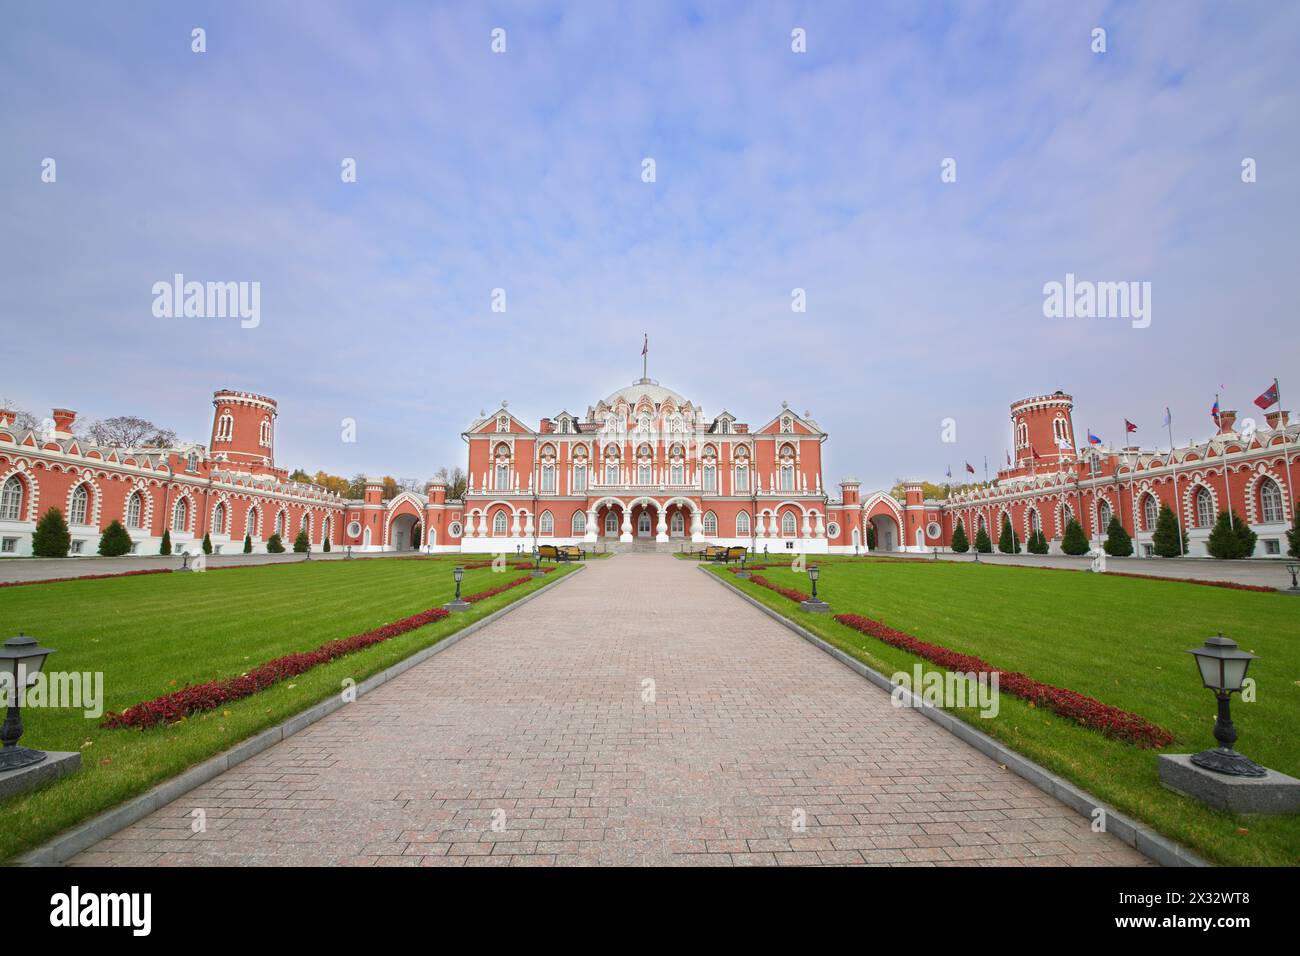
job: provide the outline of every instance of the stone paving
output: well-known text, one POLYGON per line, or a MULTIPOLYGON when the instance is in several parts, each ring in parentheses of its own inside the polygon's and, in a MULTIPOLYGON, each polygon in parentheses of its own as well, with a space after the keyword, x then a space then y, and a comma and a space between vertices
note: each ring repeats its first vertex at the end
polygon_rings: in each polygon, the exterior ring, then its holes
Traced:
POLYGON ((458 644, 72 859, 73 865, 516 865, 599 864, 703 865, 850 864, 913 865, 1142 865, 1148 860, 1110 835, 1092 833, 1087 820, 911 710, 895 709, 885 693, 682 561, 665 555, 622 555, 597 563, 458 644), (206 831, 191 831, 198 808, 206 814, 206 831))

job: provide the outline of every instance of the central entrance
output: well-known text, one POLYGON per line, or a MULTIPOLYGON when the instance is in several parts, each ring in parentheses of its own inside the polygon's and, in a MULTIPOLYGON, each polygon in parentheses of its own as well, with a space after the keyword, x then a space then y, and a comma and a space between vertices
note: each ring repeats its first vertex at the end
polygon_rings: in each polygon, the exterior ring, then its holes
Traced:
POLYGON ((652 522, 648 511, 643 509, 638 516, 637 527, 637 538, 649 539, 652 534, 652 522))

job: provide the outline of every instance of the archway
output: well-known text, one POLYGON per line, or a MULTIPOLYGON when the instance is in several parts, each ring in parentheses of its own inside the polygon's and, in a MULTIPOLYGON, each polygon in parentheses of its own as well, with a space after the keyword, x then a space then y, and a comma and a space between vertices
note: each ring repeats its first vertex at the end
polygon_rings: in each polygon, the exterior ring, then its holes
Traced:
POLYGON ((413 550, 417 548, 420 540, 419 534, 420 524, 415 515, 403 514, 394 518, 390 527, 390 534, 389 543, 392 550, 399 551, 413 550))
POLYGON ((888 551, 895 551, 899 546, 901 533, 897 522, 889 515, 880 514, 871 518, 870 522, 875 533, 875 550, 888 551))

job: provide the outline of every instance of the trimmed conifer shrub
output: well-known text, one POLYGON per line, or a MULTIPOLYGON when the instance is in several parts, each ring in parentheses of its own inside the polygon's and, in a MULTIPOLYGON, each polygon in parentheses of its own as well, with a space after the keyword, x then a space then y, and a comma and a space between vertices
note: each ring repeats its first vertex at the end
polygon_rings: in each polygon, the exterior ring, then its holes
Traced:
POLYGON ((98 547, 98 555, 110 557, 125 555, 131 551, 132 541, 128 533, 120 521, 114 520, 105 530, 102 535, 98 547))
POLYGON ((1297 501, 1293 510, 1293 528, 1287 532, 1289 545, 1288 554, 1290 557, 1300 559, 1300 501, 1297 501))
POLYGON ((1049 544, 1045 536, 1041 530, 1032 532, 1026 549, 1031 553, 1041 555, 1045 555, 1049 553, 1049 544))
POLYGON ((331 551, 331 546, 328 537, 323 538, 322 550, 327 553, 331 551))
POLYGON ((170 529, 165 529, 160 545, 159 554, 164 556, 172 554, 172 547, 170 533, 170 529))
POLYGON ((209 555, 213 553, 213 548, 209 533, 205 533, 202 543, 202 549, 203 553, 209 555))
POLYGON ((867 548, 873 551, 876 547, 876 532, 874 524, 868 522, 866 529, 866 538, 867 548))
POLYGON ((67 556, 71 545, 71 536, 68 526, 60 509, 52 506, 38 521, 32 537, 33 556, 62 558, 67 556))
POLYGON ((307 553, 310 549, 310 543, 305 529, 301 529, 294 541, 293 550, 296 553, 307 553))
POLYGON ((251 538, 251 534, 246 534, 244 541, 243 553, 247 554, 253 552, 253 546, 251 538))
POLYGON ((977 531, 975 539, 975 547, 977 552, 987 554, 993 552, 992 543, 985 529, 981 526, 977 531))
POLYGON ((268 553, 285 553, 285 547, 278 533, 275 533, 268 539, 266 547, 268 553))
POLYGON ((956 553, 966 553, 969 549, 970 545, 965 532, 963 523, 957 523, 952 534, 951 546, 951 550, 956 553))
POLYGON ((1009 515, 1004 513, 1002 525, 999 532, 998 548, 1002 553, 1017 554, 1022 550, 1021 543, 1017 533, 1013 529, 1009 515))
POLYGON ((1180 530, 1178 521, 1172 509, 1166 504, 1161 504, 1152 538, 1153 553, 1160 557, 1171 558, 1180 556, 1187 553, 1187 535, 1182 533, 1180 549, 1180 530))
POLYGON ((1134 550, 1131 538, 1117 516, 1112 516, 1107 529, 1107 537, 1104 543, 1103 548, 1108 555, 1118 557, 1132 556, 1134 550))
POLYGON ((1207 550, 1212 557, 1223 559, 1239 559, 1253 556, 1257 535, 1233 513, 1221 511, 1211 532, 1207 544, 1207 550))
POLYGON ((1075 519, 1071 518, 1067 525, 1061 544, 1062 550, 1066 555, 1082 555, 1087 553, 1089 549, 1089 543, 1079 522, 1075 519))

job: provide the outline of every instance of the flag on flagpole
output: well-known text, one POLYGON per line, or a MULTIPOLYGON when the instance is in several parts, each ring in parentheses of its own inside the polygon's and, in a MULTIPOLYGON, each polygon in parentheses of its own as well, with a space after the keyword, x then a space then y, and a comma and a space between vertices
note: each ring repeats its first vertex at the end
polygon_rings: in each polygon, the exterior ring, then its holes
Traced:
POLYGON ((1012 466, 1012 459, 1010 453, 1006 451, 1006 462, 1008 466, 1012 466))
POLYGON ((1216 425, 1217 426, 1221 426, 1220 410, 1220 404, 1217 396, 1211 410, 1211 416, 1216 425))
POLYGON ((1126 434, 1135 432, 1139 429, 1135 424, 1124 418, 1125 430, 1126 434))
POLYGON ((1087 439, 1090 444, 1100 444, 1101 440, 1098 436, 1094 435, 1089 429, 1087 432, 1087 439))
POLYGON ((967 461, 965 464, 965 468, 967 472, 971 474, 975 474, 976 472, 972 465, 967 461))
POLYGON ((1270 387, 1254 400, 1255 404, 1262 409, 1266 409, 1272 405, 1278 403, 1280 396, 1276 379, 1270 387))
POLYGON ((645 333, 645 337, 643 343, 643 348, 641 354, 645 357, 648 353, 648 333, 645 333))
POLYGON ((1058 442, 1058 449, 1064 451, 1072 451, 1074 446, 1067 440, 1063 439, 1058 442))
POLYGON ((953 478, 950 465, 947 469, 946 473, 946 477, 949 479, 953 478))
POLYGON ((1171 413, 1169 407, 1166 407, 1164 418, 1162 422, 1162 426, 1167 428, 1171 426, 1171 413))

